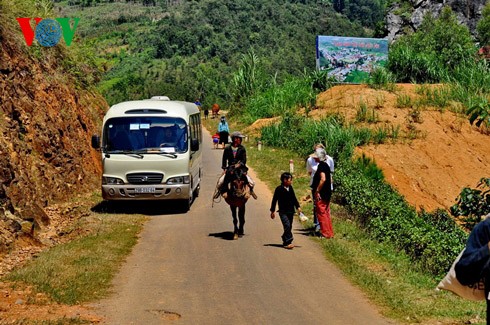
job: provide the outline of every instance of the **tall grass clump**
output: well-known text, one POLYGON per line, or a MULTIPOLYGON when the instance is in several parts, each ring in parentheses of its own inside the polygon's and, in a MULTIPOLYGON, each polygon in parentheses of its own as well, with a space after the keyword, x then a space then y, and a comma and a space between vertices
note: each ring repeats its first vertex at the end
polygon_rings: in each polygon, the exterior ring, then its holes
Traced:
POLYGON ((360 128, 353 129, 354 137, 357 141, 359 147, 360 146, 370 143, 373 137, 373 132, 370 128, 364 127, 360 128))
POLYGON ((358 122, 362 122, 367 120, 368 111, 368 107, 366 103, 365 102, 361 100, 358 105, 357 109, 356 110, 356 115, 355 120, 358 122))
POLYGON ((389 133, 390 129, 386 127, 377 127, 375 131, 373 137, 373 143, 376 144, 381 144, 385 143, 390 134, 389 133))
POLYGON ((374 69, 371 73, 368 83, 371 88, 376 89, 383 89, 389 91, 396 91, 396 79, 394 75, 390 71, 383 67, 379 67, 374 69))
POLYGON ((279 85, 275 84, 263 92, 251 97, 247 102, 243 110, 241 120, 246 123, 250 124, 261 118, 268 118, 276 116, 282 116, 288 113, 294 112, 300 108, 309 109, 314 103, 316 98, 316 94, 312 89, 310 81, 303 78, 292 78, 279 85))
POLYGON ((356 113, 355 121, 360 122, 375 123, 379 121, 379 116, 374 109, 374 108, 369 109, 368 105, 362 100, 359 103, 356 113))
POLYGON ((295 115, 286 115, 281 122, 281 123, 264 127, 262 130, 262 141, 268 145, 291 149, 296 151, 301 155, 306 157, 310 152, 312 144, 320 142, 326 144, 328 152, 336 161, 346 159, 351 156, 355 147, 360 142, 356 136, 357 132, 352 126, 347 126, 343 124, 343 118, 338 116, 332 116, 319 120, 311 120, 295 115))
POLYGON ((399 82, 426 82, 431 83, 438 82, 442 79, 444 67, 436 58, 434 54, 420 53, 411 47, 410 41, 402 39, 397 42, 390 50, 389 55, 389 59, 387 67, 391 70, 399 82))
POLYGON ((470 123, 474 123, 478 126, 482 125, 490 126, 490 64, 483 60, 475 62, 469 62, 464 66, 458 68, 450 80, 450 90, 451 98, 462 103, 466 109, 465 113, 469 116, 470 123))
POLYGON ((260 59, 253 50, 243 55, 238 69, 233 76, 234 97, 237 102, 240 102, 245 99, 262 90, 265 83, 265 77, 260 59))
POLYGON ((338 81, 335 77, 331 76, 328 75, 328 71, 324 70, 316 70, 308 76, 310 80, 312 87, 314 90, 319 92, 324 91, 330 88, 337 83, 338 83, 338 81))
POLYGON ((452 83, 456 83, 462 87, 466 88, 469 92, 482 95, 490 93, 490 64, 484 60, 475 61, 467 60, 464 64, 459 66, 454 69, 453 73, 450 77, 449 81, 452 85, 452 83))
POLYGON ((407 108, 412 107, 412 100, 410 96, 406 94, 401 94, 396 97, 396 106, 399 108, 407 108))

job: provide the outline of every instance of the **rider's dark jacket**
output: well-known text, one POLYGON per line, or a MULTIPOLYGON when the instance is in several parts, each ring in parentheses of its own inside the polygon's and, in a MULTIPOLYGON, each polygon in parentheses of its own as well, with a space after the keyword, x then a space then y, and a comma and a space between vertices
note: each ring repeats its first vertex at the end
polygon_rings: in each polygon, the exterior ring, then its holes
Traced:
POLYGON ((240 144, 241 145, 238 145, 235 155, 234 153, 231 145, 227 145, 224 150, 222 158, 222 169, 226 169, 231 165, 233 165, 240 161, 245 167, 247 159, 246 152, 246 151, 245 147, 240 144))

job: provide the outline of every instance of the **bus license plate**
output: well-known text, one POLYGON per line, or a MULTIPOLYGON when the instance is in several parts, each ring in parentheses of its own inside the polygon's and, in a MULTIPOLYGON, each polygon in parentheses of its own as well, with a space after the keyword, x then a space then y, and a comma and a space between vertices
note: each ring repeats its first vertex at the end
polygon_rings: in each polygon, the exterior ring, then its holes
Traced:
POLYGON ((135 188, 135 193, 155 193, 155 187, 144 187, 142 188, 135 188))

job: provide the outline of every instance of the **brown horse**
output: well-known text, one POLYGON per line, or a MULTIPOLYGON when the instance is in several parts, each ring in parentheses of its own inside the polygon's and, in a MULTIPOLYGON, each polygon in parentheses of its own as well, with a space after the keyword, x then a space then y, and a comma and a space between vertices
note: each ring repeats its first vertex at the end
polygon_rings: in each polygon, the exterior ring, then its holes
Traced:
POLYGON ((214 105, 213 103, 212 110, 212 116, 213 118, 217 118, 220 110, 220 106, 216 103, 214 105))
POLYGON ((244 236, 245 212, 245 206, 250 196, 250 189, 247 180, 246 172, 240 167, 233 166, 227 171, 227 175, 225 177, 226 191, 222 194, 226 202, 230 207, 232 214, 234 229, 234 239, 244 236))

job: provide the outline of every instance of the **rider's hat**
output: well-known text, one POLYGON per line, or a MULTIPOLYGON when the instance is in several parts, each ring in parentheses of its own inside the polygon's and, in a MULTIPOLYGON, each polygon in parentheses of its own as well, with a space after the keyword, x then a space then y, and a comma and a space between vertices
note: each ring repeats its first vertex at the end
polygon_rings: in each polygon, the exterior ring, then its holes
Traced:
POLYGON ((231 134, 231 138, 237 137, 240 138, 244 138, 245 136, 241 133, 242 132, 236 131, 231 134))

